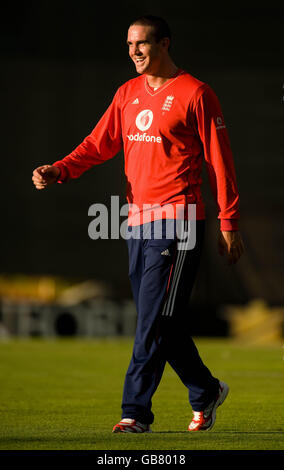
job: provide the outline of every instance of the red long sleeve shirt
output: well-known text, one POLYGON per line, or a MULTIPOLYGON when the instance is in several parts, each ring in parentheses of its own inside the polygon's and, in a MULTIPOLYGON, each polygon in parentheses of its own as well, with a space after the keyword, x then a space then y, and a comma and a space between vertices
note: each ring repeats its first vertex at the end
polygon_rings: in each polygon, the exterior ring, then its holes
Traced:
MULTIPOLYGON (((127 82, 118 89, 111 104, 94 129, 74 151, 61 160, 54 163, 60 170, 60 182, 79 177, 84 171, 113 157, 123 148, 125 159, 125 172, 127 180, 127 200, 132 208, 128 224, 136 225, 142 222, 140 216, 145 205, 168 207, 174 207, 180 204, 196 204, 196 219, 205 219, 205 210, 201 192, 201 179, 202 163, 205 159, 212 191, 218 210, 218 217, 221 222, 221 230, 238 230, 239 199, 232 153, 224 119, 218 99, 210 87, 183 70, 179 70, 178 74, 155 90, 149 86, 146 77, 142 75, 127 82)), ((160 217, 167 217, 164 212, 160 217)))

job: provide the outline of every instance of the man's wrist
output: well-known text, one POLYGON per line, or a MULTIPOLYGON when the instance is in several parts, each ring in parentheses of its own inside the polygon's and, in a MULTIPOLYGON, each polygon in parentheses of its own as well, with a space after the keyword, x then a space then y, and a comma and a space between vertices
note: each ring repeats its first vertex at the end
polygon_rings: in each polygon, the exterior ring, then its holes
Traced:
POLYGON ((58 182, 58 180, 59 180, 61 175, 61 171, 59 167, 55 165, 54 165, 57 169, 58 170, 58 174, 56 178, 56 182, 58 182))
POLYGON ((67 176, 66 172, 63 165, 59 162, 56 162, 52 165, 55 167, 59 170, 59 174, 56 180, 57 183, 62 183, 66 181, 68 179, 67 176))

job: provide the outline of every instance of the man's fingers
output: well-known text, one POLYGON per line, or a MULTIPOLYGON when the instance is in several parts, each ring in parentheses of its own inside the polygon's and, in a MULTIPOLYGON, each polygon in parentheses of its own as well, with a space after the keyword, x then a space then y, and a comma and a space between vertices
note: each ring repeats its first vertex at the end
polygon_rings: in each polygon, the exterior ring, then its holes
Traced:
POLYGON ((32 177, 32 181, 33 181, 35 185, 38 184, 45 184, 45 179, 35 170, 32 177))
POLYGON ((40 173, 44 173, 48 170, 46 169, 53 167, 50 165, 44 165, 40 167, 37 169, 40 173))
POLYGON ((36 168, 33 172, 33 180, 36 181, 45 181, 43 180, 47 178, 45 177, 48 177, 50 172, 47 170, 52 166, 50 165, 46 165, 41 167, 36 168))
POLYGON ((47 184, 47 183, 42 177, 37 174, 34 174, 32 178, 32 180, 34 184, 37 189, 42 189, 46 188, 47 184))
POLYGON ((40 176, 36 176, 36 175, 32 177, 33 182, 35 183, 39 183, 43 181, 43 178, 40 176))
POLYGON ((50 177, 49 170, 48 172, 48 167, 44 168, 39 168, 35 170, 34 170, 32 178, 34 184, 41 184, 45 185, 48 184, 48 180, 50 177))
POLYGON ((45 182, 41 182, 38 181, 34 182, 35 186, 46 187, 47 185, 47 183, 45 182))
POLYGON ((243 248, 241 244, 231 246, 228 252, 228 256, 230 264, 234 264, 238 261, 241 256, 243 252, 243 248))
POLYGON ((42 179, 42 177, 40 173, 36 170, 35 171, 34 169, 32 178, 42 179))
POLYGON ((229 264, 235 264, 239 259, 242 255, 244 251, 244 245, 241 236, 239 232, 234 232, 222 231, 219 241, 219 251, 225 253, 229 264))
POLYGON ((38 179, 36 179, 32 178, 32 180, 35 186, 38 187, 36 186, 44 187, 48 184, 42 180, 38 179))
POLYGON ((40 174, 43 175, 47 174, 48 175, 50 173, 49 168, 51 168, 51 166, 44 166, 46 167, 42 167, 40 170, 40 174))
POLYGON ((59 170, 55 170, 53 166, 51 165, 44 165, 40 167, 38 167, 33 171, 32 178, 33 183, 36 188, 36 189, 41 190, 46 188, 46 187, 54 182, 56 178, 55 177, 59 170))

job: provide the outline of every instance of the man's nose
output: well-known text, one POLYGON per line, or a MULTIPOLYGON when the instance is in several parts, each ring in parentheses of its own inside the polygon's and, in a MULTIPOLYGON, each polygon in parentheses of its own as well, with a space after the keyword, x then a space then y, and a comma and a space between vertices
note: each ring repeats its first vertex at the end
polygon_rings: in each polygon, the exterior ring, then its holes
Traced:
POLYGON ((140 55, 143 53, 139 50, 139 46, 137 45, 135 49, 135 55, 140 55))

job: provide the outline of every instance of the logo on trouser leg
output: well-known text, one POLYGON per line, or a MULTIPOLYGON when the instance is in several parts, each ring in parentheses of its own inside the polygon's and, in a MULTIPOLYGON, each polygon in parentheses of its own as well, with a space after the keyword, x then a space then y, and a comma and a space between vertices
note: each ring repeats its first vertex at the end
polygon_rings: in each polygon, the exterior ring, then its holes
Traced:
POLYGON ((166 256, 171 256, 171 255, 168 249, 164 250, 162 253, 161 251, 161 255, 166 256))

